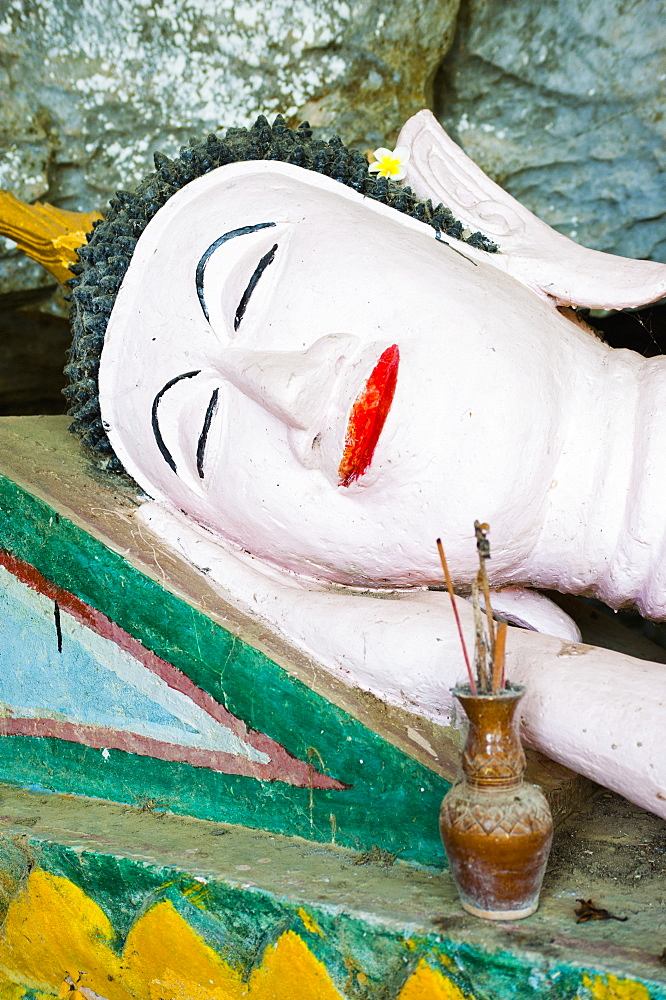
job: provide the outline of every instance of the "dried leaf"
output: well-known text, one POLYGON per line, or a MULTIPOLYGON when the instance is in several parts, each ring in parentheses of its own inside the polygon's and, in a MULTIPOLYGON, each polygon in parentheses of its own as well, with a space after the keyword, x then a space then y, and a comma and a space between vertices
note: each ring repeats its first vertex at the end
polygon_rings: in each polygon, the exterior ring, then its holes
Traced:
POLYGON ((607 910, 596 906, 591 899, 585 900, 581 899, 577 899, 577 903, 582 904, 574 911, 577 918, 577 923, 580 923, 592 920, 607 920, 612 919, 623 922, 627 920, 627 917, 619 917, 611 913, 607 910))

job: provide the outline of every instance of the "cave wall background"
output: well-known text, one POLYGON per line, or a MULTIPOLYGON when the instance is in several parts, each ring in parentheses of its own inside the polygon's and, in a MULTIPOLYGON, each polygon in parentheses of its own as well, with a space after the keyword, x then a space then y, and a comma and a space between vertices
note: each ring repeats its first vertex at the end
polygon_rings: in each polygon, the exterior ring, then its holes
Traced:
POLYGON ((661 0, 551 0, 547 4, 525 0, 465 0, 460 11, 456 39, 435 80, 435 112, 443 125, 473 159, 514 196, 551 225, 582 244, 619 255, 666 261, 666 4, 661 0))
MULTIPOLYGON (((45 200, 67 209, 102 210, 116 188, 129 188, 151 168, 155 149, 172 156, 189 137, 281 112, 292 125, 306 118, 324 137, 334 131, 362 150, 392 144, 404 120, 423 106, 432 108, 447 130, 485 171, 548 223, 585 245, 618 254, 666 260, 666 0, 446 0, 240 0, 0 0, 0 185, 28 201, 45 200)), ((0 374, 0 412, 63 412, 58 380, 68 340, 65 304, 51 277, 0 238, 0 374)))

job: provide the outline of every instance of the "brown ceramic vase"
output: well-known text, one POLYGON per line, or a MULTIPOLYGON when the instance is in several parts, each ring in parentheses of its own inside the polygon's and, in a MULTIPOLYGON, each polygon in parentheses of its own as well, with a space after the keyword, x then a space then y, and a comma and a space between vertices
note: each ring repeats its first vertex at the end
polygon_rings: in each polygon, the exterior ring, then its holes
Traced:
POLYGON ((471 695, 469 686, 453 690, 469 720, 469 732, 462 759, 464 780, 452 787, 443 800, 440 813, 440 827, 442 838, 463 907, 470 913, 489 919, 507 920, 527 917, 537 909, 539 894, 552 840, 552 819, 547 800, 537 787, 523 781, 525 758, 517 728, 516 709, 525 689, 514 685, 496 695, 471 695))

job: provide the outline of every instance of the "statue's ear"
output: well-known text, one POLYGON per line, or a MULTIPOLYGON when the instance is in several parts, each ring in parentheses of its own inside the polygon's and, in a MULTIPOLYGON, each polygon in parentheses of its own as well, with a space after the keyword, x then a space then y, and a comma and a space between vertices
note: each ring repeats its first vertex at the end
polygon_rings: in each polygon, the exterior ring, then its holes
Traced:
POLYGON ((578 306, 607 309, 638 307, 666 296, 666 265, 653 262, 632 260, 581 247, 540 220, 488 177, 443 130, 431 112, 423 110, 407 121, 400 133, 398 143, 411 149, 408 173, 404 181, 421 198, 443 203, 465 224, 493 239, 500 247, 501 255, 488 254, 486 259, 558 306, 578 306))

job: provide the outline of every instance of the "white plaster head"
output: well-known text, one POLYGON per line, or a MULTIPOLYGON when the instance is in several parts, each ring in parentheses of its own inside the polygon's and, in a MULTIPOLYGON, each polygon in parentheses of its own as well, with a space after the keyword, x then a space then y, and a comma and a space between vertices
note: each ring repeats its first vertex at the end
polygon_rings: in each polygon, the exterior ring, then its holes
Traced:
POLYGON ((169 200, 141 236, 107 327, 99 378, 101 413, 111 442, 125 468, 151 496, 166 501, 255 555, 300 573, 358 585, 421 584, 439 577, 432 539, 442 534, 466 551, 472 511, 492 521, 496 538, 520 508, 522 555, 528 551, 541 523, 541 497, 551 479, 553 461, 539 444, 556 436, 565 381, 559 339, 586 344, 588 338, 528 290, 484 261, 484 252, 438 244, 433 229, 315 173, 291 165, 260 161, 224 166, 189 184, 169 200), (534 372, 545 372, 534 392, 534 372))
POLYGON ((110 316, 99 370, 99 396, 104 428, 121 463, 151 497, 164 501, 253 555, 300 575, 358 586, 424 585, 440 579, 434 539, 442 535, 457 580, 469 580, 475 571, 470 528, 475 515, 493 524, 492 582, 554 586, 613 597, 599 574, 598 525, 584 525, 574 504, 577 478, 599 449, 576 431, 576 421, 598 423, 601 435, 613 424, 608 413, 633 414, 638 359, 620 362, 627 384, 605 404, 606 374, 617 355, 555 309, 544 286, 517 253, 490 254, 450 238, 440 239, 431 227, 313 171, 266 159, 224 165, 192 181, 170 197, 141 234, 110 316))

